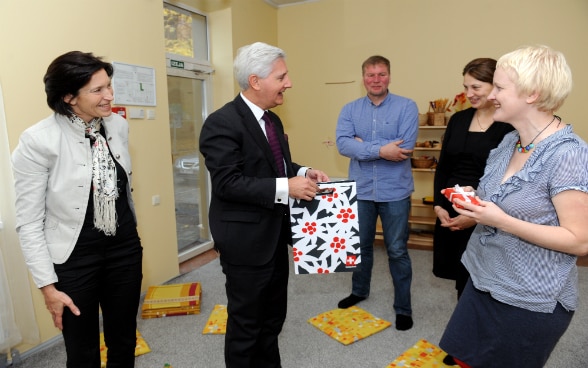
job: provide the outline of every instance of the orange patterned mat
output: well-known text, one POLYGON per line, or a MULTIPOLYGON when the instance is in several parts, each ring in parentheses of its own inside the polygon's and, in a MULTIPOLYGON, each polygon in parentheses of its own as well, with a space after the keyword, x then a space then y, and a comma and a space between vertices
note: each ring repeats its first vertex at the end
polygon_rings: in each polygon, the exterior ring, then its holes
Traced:
POLYGON ((394 368, 398 367, 409 368, 435 368, 450 367, 443 363, 443 359, 447 354, 438 347, 428 342, 427 340, 422 339, 402 354, 385 368, 394 368))
POLYGON ((227 313, 227 309, 226 305, 215 305, 203 329, 202 334, 226 334, 226 325, 228 316, 227 313))
POLYGON ((322 313, 308 320, 308 322, 332 338, 345 345, 353 343, 383 330, 391 325, 391 323, 374 316, 368 312, 356 306, 353 306, 346 309, 336 309, 322 313))
POLYGON ((202 293, 201 284, 197 282, 174 284, 150 286, 147 291, 144 301, 141 307, 141 317, 144 319, 183 315, 196 314, 200 314, 201 297, 202 293))

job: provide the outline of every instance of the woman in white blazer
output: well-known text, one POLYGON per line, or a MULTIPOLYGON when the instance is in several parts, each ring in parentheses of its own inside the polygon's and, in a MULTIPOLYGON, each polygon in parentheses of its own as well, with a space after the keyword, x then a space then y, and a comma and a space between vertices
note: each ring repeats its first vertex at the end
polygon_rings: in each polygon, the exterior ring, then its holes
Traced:
POLYGON ((16 225, 24 257, 37 287, 41 290, 56 327, 62 330, 67 354, 67 367, 100 367, 99 324, 99 310, 102 311, 105 340, 108 350, 108 367, 133 367, 136 342, 136 317, 139 305, 142 276, 142 248, 136 226, 136 220, 131 193, 131 162, 128 150, 128 125, 125 119, 111 112, 113 97, 111 82, 113 66, 90 53, 72 51, 58 57, 49 66, 44 79, 47 103, 55 113, 25 130, 12 156, 16 195, 16 225))

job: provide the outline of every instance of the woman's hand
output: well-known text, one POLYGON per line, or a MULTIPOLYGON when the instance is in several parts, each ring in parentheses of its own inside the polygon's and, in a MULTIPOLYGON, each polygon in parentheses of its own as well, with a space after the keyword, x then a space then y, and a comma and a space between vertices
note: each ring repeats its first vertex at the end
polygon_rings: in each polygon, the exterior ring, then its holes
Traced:
POLYGON ((447 227, 452 231, 457 231, 466 229, 476 225, 476 221, 473 219, 467 216, 461 215, 459 215, 453 218, 450 218, 446 225, 442 224, 441 226, 447 227))
POLYGON ((459 215, 452 218, 447 211, 440 206, 435 206, 434 209, 435 212, 440 221, 440 226, 449 228, 452 231, 465 230, 463 229, 469 228, 476 225, 476 221, 469 217, 463 215, 459 215))
POLYGON ((476 197, 480 203, 477 205, 457 199, 454 204, 463 206, 463 210, 454 206, 457 212, 473 219, 478 223, 494 227, 518 237, 532 244, 549 249, 579 256, 588 255, 588 228, 585 220, 588 215, 588 193, 577 190, 567 190, 555 195, 552 199, 559 221, 559 226, 537 224, 510 216, 494 203, 483 201, 476 197))
POLYGON ((71 298, 66 294, 56 289, 54 285, 51 284, 41 288, 42 293, 44 297, 46 306, 52 316, 55 327, 59 328, 61 331, 63 327, 62 319, 64 307, 68 307, 74 315, 78 316, 81 314, 79 309, 73 302, 71 298))
POLYGON ((445 209, 440 206, 434 206, 434 211, 436 215, 439 219, 441 224, 441 226, 446 226, 450 220, 451 218, 449 214, 445 209))
POLYGON ((475 188, 474 188, 471 186, 462 186, 464 187, 460 187, 462 188, 464 192, 475 192, 475 188))
POLYGON ((503 224, 511 217, 508 215, 494 203, 481 200, 478 196, 475 197, 479 204, 474 204, 459 199, 455 199, 453 207, 460 215, 466 216, 472 219, 477 223, 498 228, 503 228, 503 224))

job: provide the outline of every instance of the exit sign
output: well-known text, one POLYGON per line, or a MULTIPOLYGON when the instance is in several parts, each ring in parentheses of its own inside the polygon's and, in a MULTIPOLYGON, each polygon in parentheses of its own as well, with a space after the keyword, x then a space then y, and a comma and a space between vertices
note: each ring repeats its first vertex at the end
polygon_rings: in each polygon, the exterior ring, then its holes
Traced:
POLYGON ((174 60, 170 60, 170 64, 172 68, 177 68, 184 69, 184 62, 182 61, 174 60))

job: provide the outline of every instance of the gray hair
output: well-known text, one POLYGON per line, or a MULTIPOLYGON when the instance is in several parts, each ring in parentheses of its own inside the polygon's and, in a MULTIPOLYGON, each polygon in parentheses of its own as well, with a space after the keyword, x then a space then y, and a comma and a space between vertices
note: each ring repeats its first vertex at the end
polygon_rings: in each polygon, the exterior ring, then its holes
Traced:
POLYGON ((269 76, 273 68, 274 62, 280 58, 285 59, 286 55, 283 49, 260 42, 256 42, 252 44, 244 46, 238 49, 236 57, 234 61, 234 71, 235 77, 242 91, 249 89, 249 75, 255 75, 263 79, 269 76))

